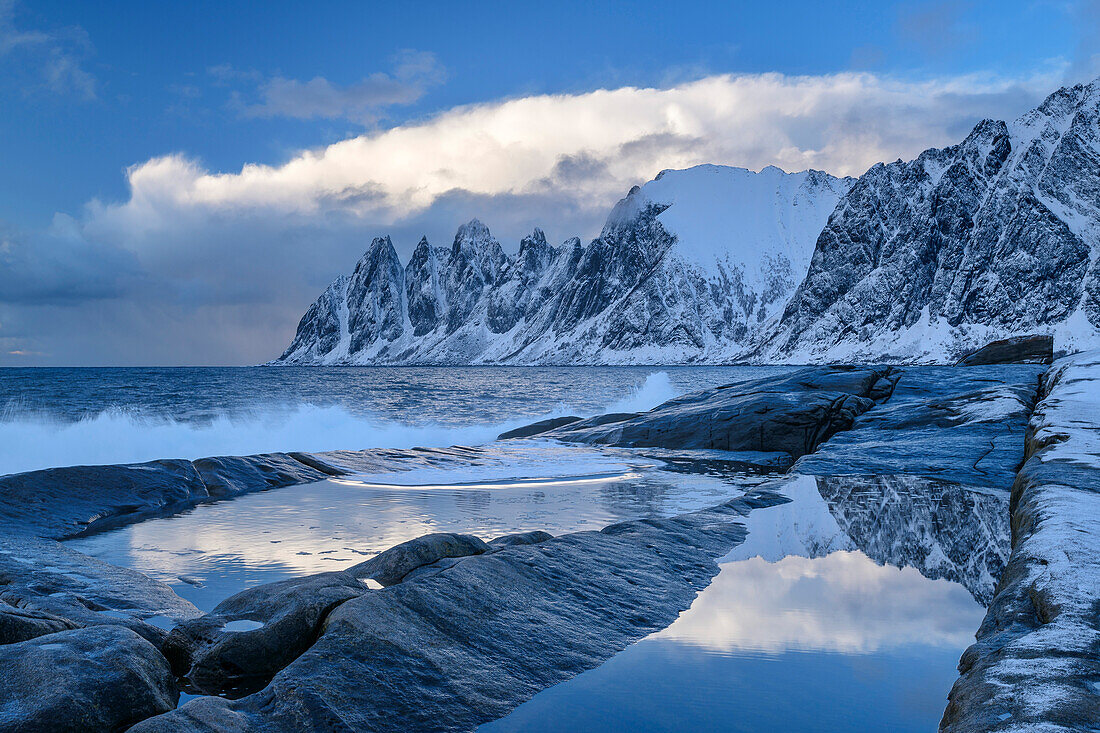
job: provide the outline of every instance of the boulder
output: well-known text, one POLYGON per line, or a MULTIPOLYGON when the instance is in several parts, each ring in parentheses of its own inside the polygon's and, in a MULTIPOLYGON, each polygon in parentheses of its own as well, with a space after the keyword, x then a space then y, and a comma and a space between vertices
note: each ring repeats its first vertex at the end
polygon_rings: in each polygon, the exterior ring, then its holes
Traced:
POLYGON ((1031 335, 1015 337, 994 341, 976 350, 963 355, 957 362, 955 366, 968 366, 1002 364, 1051 364, 1053 360, 1053 335, 1031 335))
POLYGON ((183 622, 173 628, 164 644, 164 652, 178 675, 185 677, 195 689, 212 695, 231 693, 235 690, 261 687, 277 672, 306 650, 316 639, 322 623, 333 608, 369 590, 363 583, 345 572, 334 572, 266 584, 245 590, 223 601, 209 614, 183 622))
POLYGON ((0 537, 0 611, 5 611, 6 620, 0 621, 0 641, 9 633, 26 635, 36 630, 97 626, 125 626, 159 647, 167 635, 166 628, 180 621, 201 615, 196 607, 176 594, 169 586, 130 569, 114 566, 70 549, 60 543, 28 537, 0 537), (13 616, 12 608, 22 617, 13 616))
POLYGON ((21 642, 51 633, 79 628, 75 622, 41 611, 18 608, 10 605, 0 599, 0 645, 21 642))
POLYGON ((124 730, 140 720, 172 710, 178 701, 178 691, 168 663, 155 647, 130 630, 113 625, 58 632, 18 643, 0 646, 0 731, 15 733, 56 733, 124 730))
POLYGON ((436 562, 445 558, 454 558, 482 554, 490 549, 486 543, 474 536, 450 533, 437 533, 423 536, 400 544, 383 552, 376 556, 347 570, 349 574, 360 579, 372 579, 384 586, 390 586, 401 582, 404 577, 416 569, 436 562))
POLYGON ((527 532, 511 534, 496 538, 487 543, 490 548, 494 551, 513 546, 537 544, 548 540, 553 539, 553 535, 543 531, 536 530, 527 532))
POLYGON ((796 458, 811 452, 837 432, 849 428, 856 417, 890 396, 897 372, 889 368, 817 367, 745 383, 714 388, 673 399, 645 413, 605 416, 577 422, 546 432, 546 436, 568 441, 631 447, 656 447, 670 449, 708 449, 729 451, 782 452, 796 458))

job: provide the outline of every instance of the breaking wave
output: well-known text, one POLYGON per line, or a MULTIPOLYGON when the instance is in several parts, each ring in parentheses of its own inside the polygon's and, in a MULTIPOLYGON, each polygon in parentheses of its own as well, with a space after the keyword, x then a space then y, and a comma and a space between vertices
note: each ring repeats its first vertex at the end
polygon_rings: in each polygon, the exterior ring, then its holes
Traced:
MULTIPOLYGON (((578 413, 563 404, 542 414, 520 416, 473 425, 409 424, 379 416, 356 415, 344 407, 304 404, 295 406, 269 406, 238 415, 221 415, 204 422, 179 420, 118 409, 107 410, 77 421, 65 421, 52 416, 7 409, 0 421, 0 475, 50 467, 141 462, 163 458, 195 458, 219 455, 239 455, 283 451, 318 451, 344 449, 433 447, 482 444, 494 440, 501 432, 545 418, 578 413)), ((595 413, 647 410, 676 395, 666 372, 650 373, 644 383, 595 413)))

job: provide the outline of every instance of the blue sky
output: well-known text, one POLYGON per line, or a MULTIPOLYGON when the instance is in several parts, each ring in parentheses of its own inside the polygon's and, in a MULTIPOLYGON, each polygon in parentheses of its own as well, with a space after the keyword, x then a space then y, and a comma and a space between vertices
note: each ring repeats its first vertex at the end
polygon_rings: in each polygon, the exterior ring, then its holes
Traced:
POLYGON ((980 117, 1015 117, 1062 83, 1089 79, 1099 72, 1100 11, 1093 2, 489 3, 101 3, 0 1, 0 364, 71 363, 246 363, 276 356, 314 293, 353 263, 372 235, 389 232, 404 253, 422 232, 442 245, 458 224, 475 215, 487 221, 506 247, 537 222, 554 238, 595 235, 606 208, 628 188, 666 168, 702 162, 823 169, 856 176, 877 159, 913 156, 926 146, 954 143, 980 117))

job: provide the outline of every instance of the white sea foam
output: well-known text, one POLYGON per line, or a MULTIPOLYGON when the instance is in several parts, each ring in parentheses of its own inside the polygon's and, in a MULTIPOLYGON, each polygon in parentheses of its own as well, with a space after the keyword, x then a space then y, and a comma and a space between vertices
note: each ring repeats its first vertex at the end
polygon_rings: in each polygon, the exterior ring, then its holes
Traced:
POLYGON ((610 404, 604 412, 640 412, 647 411, 663 403, 680 395, 672 384, 667 372, 662 371, 649 374, 642 385, 633 388, 628 395, 610 404))
MULTIPOLYGON (((481 424, 447 425, 435 423, 410 424, 382 416, 363 416, 341 407, 305 404, 294 406, 270 406, 239 415, 225 414, 203 422, 184 421, 121 410, 109 410, 75 422, 55 419, 51 416, 8 409, 0 420, 0 475, 57 466, 127 463, 167 458, 195 458, 217 455, 242 455, 280 451, 319 451, 345 449, 433 447, 485 444, 503 432, 544 418, 579 413, 564 403, 540 413, 487 421, 481 424)), ((677 395, 666 372, 657 372, 605 408, 593 413, 647 410, 677 395)))

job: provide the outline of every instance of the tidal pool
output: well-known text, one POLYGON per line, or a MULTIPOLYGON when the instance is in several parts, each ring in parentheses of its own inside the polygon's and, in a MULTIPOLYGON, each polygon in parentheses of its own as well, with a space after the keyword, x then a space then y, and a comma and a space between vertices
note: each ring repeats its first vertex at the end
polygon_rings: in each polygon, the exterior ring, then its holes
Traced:
MULTIPOLYGON (((983 618, 984 568, 966 570, 949 561, 941 538, 889 520, 891 502, 910 500, 899 487, 925 495, 933 506, 947 506, 936 494, 954 496, 962 487, 906 477, 898 483, 852 478, 859 499, 845 505, 824 500, 815 477, 791 477, 780 488, 793 502, 748 515, 749 538, 720 562, 720 573, 674 624, 631 646, 599 667, 542 692, 504 718, 480 727, 483 733, 514 731, 701 731, 935 731, 956 675, 956 664, 983 618), (864 505, 874 505, 875 532, 852 532, 864 505), (894 547, 892 561, 873 560, 860 546, 871 552, 894 547), (960 582, 944 579, 954 571, 960 582)), ((984 510, 975 512, 973 503, 952 510, 959 522, 985 525, 1001 506, 987 508, 988 496, 970 497, 984 510)), ((949 517, 937 516, 939 525, 949 527, 949 517)))
POLYGON ((68 547, 114 564, 132 568, 171 585, 176 592, 205 611, 235 592, 263 583, 348 567, 399 543, 433 532, 466 532, 487 540, 509 533, 539 529, 555 534, 602 527, 624 519, 674 515, 718 504, 767 479, 769 474, 735 462, 738 454, 704 456, 661 452, 601 450, 536 441, 516 441, 470 451, 471 459, 399 472, 366 474, 249 494, 227 501, 199 505, 186 512, 68 541, 68 547))

